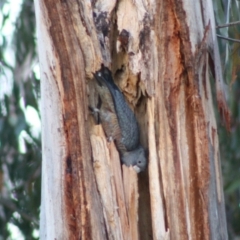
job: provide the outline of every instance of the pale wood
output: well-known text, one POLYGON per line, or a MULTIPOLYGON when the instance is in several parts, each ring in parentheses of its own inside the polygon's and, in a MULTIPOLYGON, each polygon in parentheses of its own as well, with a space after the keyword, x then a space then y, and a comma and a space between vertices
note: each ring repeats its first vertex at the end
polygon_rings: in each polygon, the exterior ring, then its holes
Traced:
POLYGON ((129 239, 130 234, 130 230, 128 212, 126 203, 126 199, 124 189, 124 185, 121 169, 121 165, 119 159, 119 155, 117 151, 116 152, 116 148, 112 143, 110 146, 110 155, 112 160, 111 163, 111 168, 113 180, 113 186, 116 192, 117 201, 118 205, 118 209, 119 217, 121 222, 123 238, 121 239, 129 239))
POLYGON ((39 57, 41 60, 41 75, 45 76, 45 80, 41 82, 41 112, 44 113, 41 117, 42 121, 42 150, 43 154, 42 163, 42 183, 41 200, 40 225, 40 239, 63 239, 63 235, 68 238, 67 224, 64 216, 65 214, 62 179, 62 175, 64 171, 63 166, 59 160, 66 158, 66 142, 64 138, 63 127, 63 123, 61 117, 61 106, 58 104, 53 104, 61 101, 58 93, 57 88, 53 74, 46 75, 45 73, 49 72, 48 58, 52 60, 52 65, 56 66, 56 74, 59 76, 60 68, 51 50, 51 42, 46 29, 40 22, 44 21, 42 15, 40 7, 36 1, 35 5, 36 11, 36 16, 38 16, 37 26, 39 33, 39 38, 45 39, 44 43, 39 41, 38 45, 39 53, 39 57), (48 52, 48 57, 46 54, 48 52))
POLYGON ((106 138, 99 124, 92 129, 91 139, 91 143, 93 147, 93 153, 94 169, 99 192, 102 200, 104 215, 107 227, 109 239, 138 239, 138 197, 137 174, 134 169, 123 166, 123 170, 121 167, 119 156, 113 142, 106 142, 106 138), (107 149, 107 151, 102 151, 102 149, 107 149))
POLYGON ((154 101, 149 100, 151 101, 148 102, 147 111, 149 122, 149 130, 148 128, 149 136, 148 135, 149 143, 149 157, 151 160, 149 163, 149 181, 150 179, 149 187, 151 195, 151 205, 152 219, 153 235, 153 239, 157 239, 162 240, 160 239, 165 239, 166 232, 165 230, 164 215, 163 196, 162 192, 163 190, 160 184, 160 166, 158 160, 158 153, 156 147, 156 143, 154 127, 154 110, 155 112, 154 101))
POLYGON ((126 239, 139 239, 138 228, 138 200, 139 194, 138 196, 137 174, 133 168, 131 167, 129 168, 125 166, 123 166, 123 184, 125 195, 125 201, 127 210, 129 227, 129 232, 130 230, 129 237, 126 239))

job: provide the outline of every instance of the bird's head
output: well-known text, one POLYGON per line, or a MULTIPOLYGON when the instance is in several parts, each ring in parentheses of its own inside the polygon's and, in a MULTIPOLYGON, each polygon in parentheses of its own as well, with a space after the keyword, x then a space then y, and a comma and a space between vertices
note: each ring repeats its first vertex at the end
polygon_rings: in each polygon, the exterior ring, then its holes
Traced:
POLYGON ((138 173, 145 170, 147 166, 147 162, 146 153, 143 147, 141 146, 136 149, 135 150, 123 153, 121 159, 124 164, 128 166, 133 166, 133 167, 137 173, 138 173))

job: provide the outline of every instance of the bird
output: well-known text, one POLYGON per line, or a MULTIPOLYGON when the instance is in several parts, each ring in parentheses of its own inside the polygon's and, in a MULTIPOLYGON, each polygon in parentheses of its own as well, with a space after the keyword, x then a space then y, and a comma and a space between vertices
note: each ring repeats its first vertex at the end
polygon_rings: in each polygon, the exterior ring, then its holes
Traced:
POLYGON ((134 114, 130 107, 128 105, 125 99, 123 94, 114 82, 113 80, 111 71, 106 67, 102 64, 101 68, 93 74, 93 75, 97 82, 96 87, 97 92, 99 96, 100 102, 99 107, 94 109, 99 113, 100 121, 103 127, 103 129, 108 139, 114 141, 116 145, 117 149, 120 154, 121 162, 127 166, 133 166, 136 172, 140 172, 145 170, 147 166, 146 152, 140 142, 140 131, 138 123, 134 114))

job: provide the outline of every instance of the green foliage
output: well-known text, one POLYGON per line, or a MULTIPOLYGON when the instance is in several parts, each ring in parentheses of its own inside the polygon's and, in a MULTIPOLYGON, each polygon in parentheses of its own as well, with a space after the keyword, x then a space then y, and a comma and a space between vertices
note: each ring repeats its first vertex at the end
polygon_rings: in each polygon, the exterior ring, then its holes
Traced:
MULTIPOLYGON (((34 4, 32 0, 24 0, 21 6, 20 12, 15 24, 12 40, 5 34, 0 34, 0 68, 0 87, 1 85, 0 96, 0 239, 6 239, 11 236, 11 232, 7 226, 7 223, 11 223, 18 227, 25 239, 36 239, 33 233, 34 229, 39 229, 39 224, 40 191, 41 153, 41 147, 40 134, 36 135, 32 130, 32 126, 31 119, 26 119, 26 110, 28 106, 32 107, 39 113, 38 103, 39 97, 39 80, 31 67, 36 60, 34 4), (11 47, 13 50, 11 55, 11 47)), ((3 11, 3 18, 0 32, 2 33, 10 19, 10 8, 7 13, 3 11)), ((2 12, 6 5, 7 2, 0 5, 2 12)))
MULTIPOLYGON (((220 120, 218 117, 219 134, 222 168, 224 183, 224 187, 226 211, 228 226, 229 238, 234 239, 240 236, 240 161, 240 80, 240 43, 219 39, 219 45, 222 62, 224 79, 226 83, 226 87, 228 94, 227 98, 231 113, 232 122, 231 131, 229 134, 221 124, 220 120)), ((240 1, 220 1, 214 0, 216 24, 220 25, 232 22, 240 21, 240 1)), ((239 24, 223 28, 217 29, 217 34, 234 39, 240 39, 240 22, 239 24)))

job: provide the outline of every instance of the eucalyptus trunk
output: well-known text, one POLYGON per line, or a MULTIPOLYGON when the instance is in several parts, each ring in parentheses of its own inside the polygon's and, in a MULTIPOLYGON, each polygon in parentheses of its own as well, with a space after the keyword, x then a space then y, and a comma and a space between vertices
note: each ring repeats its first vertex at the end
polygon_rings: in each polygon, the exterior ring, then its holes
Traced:
POLYGON ((156 239, 227 239, 227 235, 217 129, 214 113, 210 80, 210 70, 212 69, 215 80, 217 102, 219 109, 227 124, 229 116, 222 90, 222 74, 216 37, 212 1, 208 0, 193 1, 189 0, 161 0, 141 1, 125 0, 117 1, 111 0, 99 1, 75 0, 62 1, 50 0, 35 0, 39 55, 41 71, 41 102, 43 158, 42 167, 42 194, 40 224, 40 239, 156 239), (102 63, 109 68, 116 83, 123 93, 129 105, 135 112, 141 131, 141 143, 148 151, 148 169, 138 174, 131 168, 121 165, 119 155, 113 142, 109 142, 104 133, 101 124, 97 124, 88 107, 96 104, 97 97, 94 88, 93 73, 100 69, 102 63))

